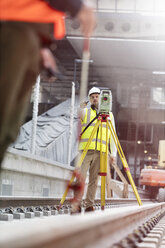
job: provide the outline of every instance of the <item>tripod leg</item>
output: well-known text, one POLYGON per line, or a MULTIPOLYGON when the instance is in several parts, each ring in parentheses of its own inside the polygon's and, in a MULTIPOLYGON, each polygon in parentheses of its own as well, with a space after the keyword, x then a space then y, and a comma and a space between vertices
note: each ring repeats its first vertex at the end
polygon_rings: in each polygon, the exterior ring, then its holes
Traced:
POLYGON ((140 206, 141 204, 142 206, 142 203, 139 195, 135 185, 132 177, 124 154, 119 141, 116 133, 111 122, 110 120, 110 123, 107 119, 107 123, 109 127, 110 131, 114 141, 120 157, 124 168, 127 174, 129 180, 132 187, 137 200, 140 206))
POLYGON ((69 184, 70 186, 73 182, 75 177, 72 173, 72 176, 66 189, 62 197, 60 202, 60 206, 59 206, 60 208, 63 204, 65 200, 69 190, 69 184))
POLYGON ((106 177, 105 176, 101 176, 101 210, 104 210, 105 204, 105 191, 106 181, 106 177))
MULTIPOLYGON (((90 144, 95 134, 100 123, 100 120, 98 120, 93 130, 87 143, 84 150, 83 151, 76 167, 79 168, 80 168, 85 157, 88 150, 90 144)), ((66 189, 61 199, 60 203, 60 207, 62 206, 65 200, 69 190, 70 186, 73 182, 75 177, 73 173, 72 176, 66 189)))
POLYGON ((94 127, 94 128, 86 145, 83 151, 76 167, 78 168, 81 167, 83 161, 85 157, 88 150, 90 144, 95 134, 100 123, 100 120, 98 120, 95 126, 94 127))
POLYGON ((99 175, 101 176, 101 209, 104 210, 105 202, 105 179, 104 181, 105 177, 104 175, 103 177, 104 169, 104 158, 102 150, 102 121, 101 123, 100 138, 100 171, 99 175))
POLYGON ((100 144, 100 173, 99 173, 101 177, 101 209, 104 210, 105 202, 105 194, 106 182, 107 168, 108 152, 108 127, 106 123, 106 151, 103 155, 102 148, 102 121, 101 123, 101 127, 100 144))

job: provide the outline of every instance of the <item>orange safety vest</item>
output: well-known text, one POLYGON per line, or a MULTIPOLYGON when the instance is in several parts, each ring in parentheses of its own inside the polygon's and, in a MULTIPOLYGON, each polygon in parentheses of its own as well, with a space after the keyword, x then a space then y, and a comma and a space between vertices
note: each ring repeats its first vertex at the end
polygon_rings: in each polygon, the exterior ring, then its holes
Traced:
POLYGON ((0 20, 7 21, 15 21, 28 22, 49 23, 54 23, 54 35, 56 39, 61 39, 64 37, 65 33, 64 13, 56 10, 52 8, 45 2, 41 0, 0 0, 0 20))

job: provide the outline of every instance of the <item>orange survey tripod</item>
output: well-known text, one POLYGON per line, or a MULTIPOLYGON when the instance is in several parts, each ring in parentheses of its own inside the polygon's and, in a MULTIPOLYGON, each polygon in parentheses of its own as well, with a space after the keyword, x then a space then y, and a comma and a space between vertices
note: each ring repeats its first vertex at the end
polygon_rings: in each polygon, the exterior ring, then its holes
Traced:
MULTIPOLYGON (((142 203, 132 177, 124 154, 119 141, 117 135, 110 119, 110 118, 109 114, 105 114, 100 113, 97 120, 89 139, 81 155, 76 167, 80 168, 88 150, 90 144, 99 126, 101 127, 100 144, 100 170, 99 174, 101 177, 101 209, 104 210, 105 202, 105 195, 106 177, 107 173, 108 155, 108 127, 109 129, 116 147, 121 160, 131 185, 139 205, 142 205, 142 203), (106 152, 102 153, 102 128, 104 122, 106 125, 106 152)), ((75 172, 73 172, 71 179, 64 193, 60 202, 60 207, 63 204, 66 198, 68 191, 70 188, 75 178, 75 172)))

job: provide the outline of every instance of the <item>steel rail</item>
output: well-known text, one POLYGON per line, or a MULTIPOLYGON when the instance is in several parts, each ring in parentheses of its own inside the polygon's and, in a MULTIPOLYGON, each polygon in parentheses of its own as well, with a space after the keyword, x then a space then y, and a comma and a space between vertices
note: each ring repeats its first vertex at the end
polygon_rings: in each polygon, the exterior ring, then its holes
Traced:
POLYGON ((78 248, 76 247, 86 248, 111 247, 115 243, 127 236, 134 229, 159 213, 165 211, 165 203, 156 203, 151 205, 141 206, 125 207, 121 208, 116 213, 116 209, 110 209, 106 211, 98 211, 91 213, 75 215, 65 215, 42 219, 35 219, 23 222, 3 223, 0 227, 0 248, 54 248, 52 247, 61 248, 78 248))
MULTIPOLYGON (((61 198, 47 197, 36 197, 12 196, 0 196, 0 208, 4 208, 12 206, 13 207, 18 207, 22 206, 26 207, 31 206, 36 206, 55 205, 59 205, 60 203, 61 198)), ((109 198, 107 199, 106 200, 106 204, 113 205, 117 205, 132 204, 136 204, 137 202, 137 200, 136 199, 118 198, 109 198)), ((148 202, 152 202, 156 200, 146 199, 141 200, 145 203, 148 202)), ((70 204, 70 202, 71 198, 67 198, 65 202, 65 205, 70 204)), ((101 200, 100 199, 96 199, 95 202, 95 204, 100 204, 101 200)))

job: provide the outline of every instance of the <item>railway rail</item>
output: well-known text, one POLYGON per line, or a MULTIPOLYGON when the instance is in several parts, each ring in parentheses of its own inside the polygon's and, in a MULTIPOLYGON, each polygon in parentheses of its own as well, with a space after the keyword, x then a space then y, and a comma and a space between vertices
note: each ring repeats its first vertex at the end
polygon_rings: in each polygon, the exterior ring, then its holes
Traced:
POLYGON ((13 217, 7 219, 13 221, 5 221, 5 219, 0 221, 0 248, 57 248, 79 248, 96 248, 100 247, 107 248, 130 248, 134 247, 141 248, 152 248, 165 247, 165 203, 148 202, 150 200, 143 200, 143 206, 138 206, 136 200, 132 199, 108 199, 106 202, 106 207, 104 211, 100 211, 100 205, 99 200, 96 200, 96 211, 91 213, 84 213, 73 215, 69 215, 70 203, 68 198, 61 212, 55 207, 59 205, 60 199, 46 198, 10 197, 0 197, 0 215, 13 217), (7 209, 14 210, 9 213, 7 209))
MULTIPOLYGON (((69 198, 65 200, 65 203, 59 211, 58 207, 60 203, 61 198, 41 197, 15 197, 1 196, 0 199, 0 220, 5 220, 20 219, 24 217, 27 218, 31 218, 35 216, 39 216, 46 215, 44 216, 62 214, 64 213, 69 214, 71 209, 71 199, 69 198)), ((131 205, 136 205, 138 200, 134 199, 108 198, 110 199, 106 199, 106 203, 105 208, 119 207, 131 205)), ((97 210, 101 209, 100 200, 101 199, 96 199, 95 202, 95 209, 97 210)), ((143 199, 143 203, 149 203, 152 201, 149 199, 143 199)))

